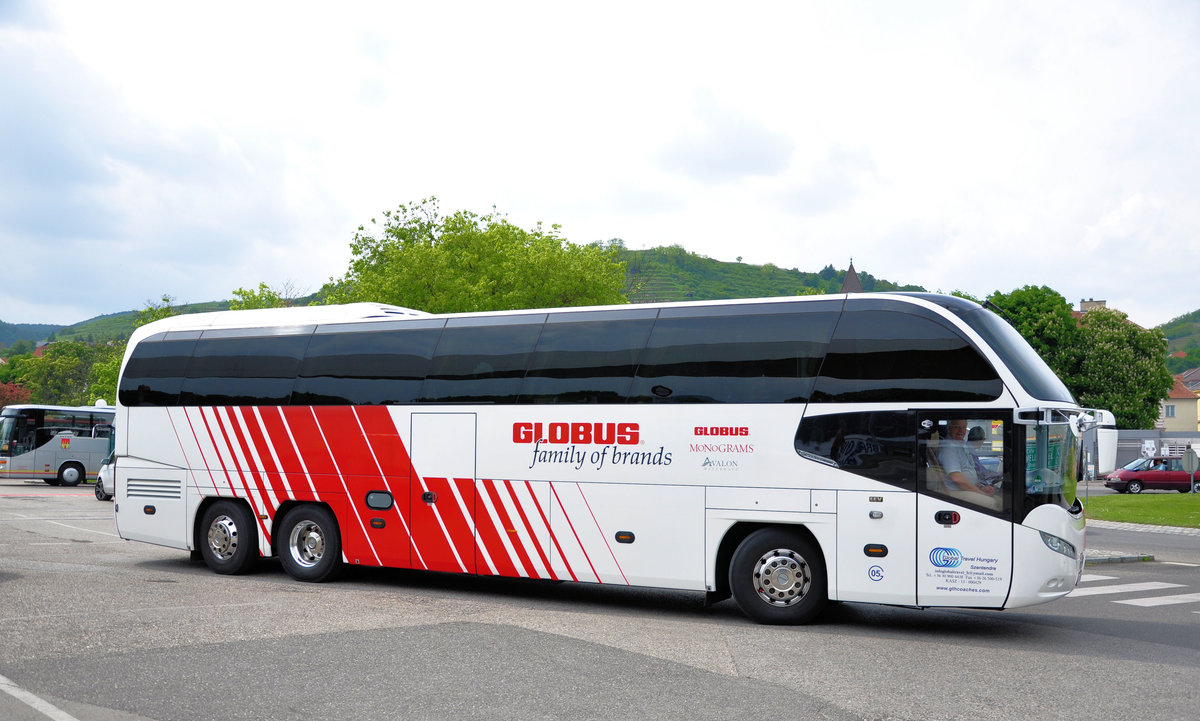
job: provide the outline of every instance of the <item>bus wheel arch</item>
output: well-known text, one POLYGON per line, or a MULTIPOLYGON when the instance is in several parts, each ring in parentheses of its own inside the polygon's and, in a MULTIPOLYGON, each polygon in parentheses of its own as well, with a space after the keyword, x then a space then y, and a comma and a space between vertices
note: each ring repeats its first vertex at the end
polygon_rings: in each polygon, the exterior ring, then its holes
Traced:
POLYGON ((207 566, 216 573, 231 575, 241 574, 253 569, 258 557, 258 531, 256 518, 246 502, 235 499, 220 498, 206 504, 200 510, 195 531, 195 544, 207 566))
POLYGON ((55 481, 50 485, 59 485, 71 487, 79 485, 86 477, 86 471, 83 465, 76 461, 67 461, 60 466, 55 481))
POLYGON ((828 600, 828 586, 827 569, 821 547, 809 530, 803 526, 769 525, 752 530, 741 538, 728 561, 728 588, 739 608, 754 621, 769 624, 802 624, 811 621, 821 612, 828 600))
POLYGON ((336 516, 330 507, 321 503, 296 503, 281 513, 273 535, 276 553, 284 570, 295 579, 308 582, 321 582, 334 579, 343 568, 341 538, 336 516))

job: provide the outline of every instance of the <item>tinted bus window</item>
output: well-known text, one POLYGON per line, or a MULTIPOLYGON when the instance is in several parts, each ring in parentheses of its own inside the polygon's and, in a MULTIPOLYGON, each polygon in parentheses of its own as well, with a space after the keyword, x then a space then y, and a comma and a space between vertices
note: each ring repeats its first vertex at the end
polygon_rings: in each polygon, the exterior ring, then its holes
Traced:
POLYGON ((951 328, 936 320, 909 313, 874 310, 852 310, 842 314, 813 392, 813 402, 907 402, 930 401, 978 401, 996 399, 1002 391, 1002 384, 995 371, 970 343, 951 328))
POLYGON ((180 392, 180 404, 186 405, 289 405, 293 387, 310 334, 255 337, 230 337, 202 338, 196 342, 192 361, 180 392))
POLYGON ((440 321, 435 328, 408 328, 361 332, 315 333, 308 347, 293 394, 293 403, 303 405, 403 404, 417 401, 442 330, 440 321))
POLYGON ((917 467, 917 423, 915 413, 908 411, 864 411, 820 416, 806 416, 799 425, 795 438, 795 450, 802 456, 825 463, 855 474, 912 491, 916 490, 915 474, 917 467))
POLYGON ((451 325, 456 319, 449 321, 441 336, 426 380, 421 392, 421 401, 431 403, 483 403, 510 404, 516 402, 522 385, 528 358, 536 343, 545 315, 538 315, 535 323, 527 316, 461 320, 465 322, 488 323, 477 325, 451 325))
POLYGON ((684 312, 706 311, 707 316, 659 317, 640 362, 629 402, 758 403, 807 402, 824 349, 837 318, 837 310, 824 310, 828 303, 819 308, 790 312, 783 306, 741 306, 727 311, 722 307, 679 309, 684 312))
POLYGON ((647 309, 639 311, 571 313, 552 316, 543 329, 535 350, 530 359, 520 398, 521 403, 570 404, 575 403, 624 403, 630 387, 638 357, 650 333, 656 311, 647 309), (642 318, 629 318, 636 313, 642 318))
POLYGON ((178 404, 180 390, 190 362, 196 338, 175 340, 145 340, 136 346, 124 368, 119 389, 119 401, 127 406, 172 406, 178 404))

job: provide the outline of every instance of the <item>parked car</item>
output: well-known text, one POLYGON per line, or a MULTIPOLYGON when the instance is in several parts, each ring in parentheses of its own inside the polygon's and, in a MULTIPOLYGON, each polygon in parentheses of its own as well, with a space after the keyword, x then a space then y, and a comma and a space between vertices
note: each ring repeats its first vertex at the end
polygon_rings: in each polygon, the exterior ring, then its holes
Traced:
MULTIPOLYGON (((1185 494, 1190 491, 1191 477, 1183 468, 1181 457, 1169 457, 1157 456, 1148 458, 1140 458, 1109 474, 1106 478, 1104 485, 1121 493, 1139 493, 1144 489, 1175 490, 1185 494)), ((1194 484, 1200 494, 1200 471, 1194 484)))
POLYGON ((111 501, 115 494, 115 438, 110 434, 108 454, 104 459, 98 472, 95 487, 95 495, 98 500, 105 501, 111 501))

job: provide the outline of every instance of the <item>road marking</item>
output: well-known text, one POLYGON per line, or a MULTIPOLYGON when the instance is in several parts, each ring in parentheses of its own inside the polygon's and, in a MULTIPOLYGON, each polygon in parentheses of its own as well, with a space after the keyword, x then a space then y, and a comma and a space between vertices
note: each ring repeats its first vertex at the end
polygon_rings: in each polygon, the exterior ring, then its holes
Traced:
POLYGON ((1171 588, 1181 588, 1184 584, 1179 584, 1160 582, 1145 582, 1095 587, 1077 588, 1069 593, 1067 597, 1074 597, 1107 594, 1161 590, 1171 588))
POLYGON ((0 674, 0 690, 10 695, 31 707, 43 715, 55 721, 80 721, 76 718, 37 696, 16 686, 11 680, 0 674))
POLYGON ((1146 607, 1196 602, 1200 602, 1200 593, 1193 593, 1168 596, 1152 597, 1148 598, 1119 600, 1114 602, 1118 603, 1146 607))
POLYGON ((1163 565, 1173 565, 1194 568, 1200 568, 1200 564, 1187 563, 1181 562, 1165 562, 1164 560, 1163 565))
POLYGON ((1083 574, 1080 578, 1080 583, 1116 579, 1116 577, 1094 574, 1083 574))
POLYGON ((56 521, 47 521, 50 523, 75 530, 105 535, 117 538, 120 538, 117 534, 78 527, 56 521))

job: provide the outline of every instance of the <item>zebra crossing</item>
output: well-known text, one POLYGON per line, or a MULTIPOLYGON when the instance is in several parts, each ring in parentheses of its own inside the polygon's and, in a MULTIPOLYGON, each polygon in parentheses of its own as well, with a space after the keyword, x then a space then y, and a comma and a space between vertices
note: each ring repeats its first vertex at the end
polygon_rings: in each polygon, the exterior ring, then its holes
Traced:
MULTIPOLYGON (((1188 584, 1160 581, 1149 581, 1122 583, 1109 583, 1113 581, 1120 581, 1120 577, 1097 574, 1084 574, 1080 580, 1080 585, 1066 597, 1071 598, 1102 596, 1120 596, 1122 597, 1107 599, 1114 603, 1140 607, 1152 607, 1198 603, 1198 610, 1191 611, 1200 615, 1200 593, 1189 589, 1188 584)), ((1196 564, 1170 564, 1195 567, 1196 564)))

